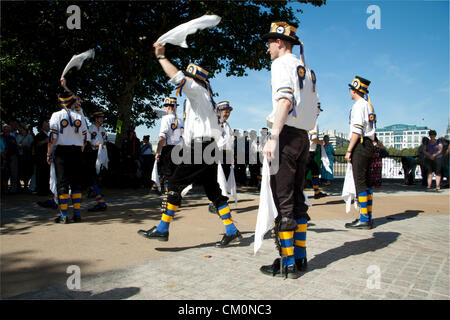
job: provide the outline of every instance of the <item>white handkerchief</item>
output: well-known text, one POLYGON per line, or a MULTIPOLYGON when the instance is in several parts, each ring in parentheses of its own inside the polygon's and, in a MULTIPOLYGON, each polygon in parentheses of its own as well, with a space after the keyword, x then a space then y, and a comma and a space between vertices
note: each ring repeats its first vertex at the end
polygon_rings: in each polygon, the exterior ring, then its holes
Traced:
POLYGON ((323 145, 321 147, 321 160, 324 166, 325 170, 332 174, 332 170, 330 168, 330 162, 325 149, 323 145))
POLYGON ((156 42, 162 45, 168 43, 186 48, 188 47, 186 41, 187 35, 192 34, 200 30, 207 28, 216 26, 221 20, 221 17, 214 15, 204 15, 201 17, 182 24, 172 29, 160 37, 156 42))
MULTIPOLYGON (((352 167, 351 163, 348 163, 347 168, 346 174, 343 187, 342 193, 342 197, 344 200, 346 204, 346 213, 350 213, 351 204, 352 200, 355 200, 357 199, 356 190, 353 176, 352 167)), ((358 209, 358 206, 357 201, 354 202, 355 208, 356 209, 358 209)))
POLYGON ((159 191, 161 191, 161 188, 159 176, 157 166, 157 161, 155 160, 153 169, 152 171, 151 180, 155 182, 157 186, 159 191))
POLYGON ((92 58, 92 60, 95 56, 95 52, 94 49, 90 49, 78 55, 74 55, 66 66, 61 76, 61 79, 71 68, 76 67, 79 71, 85 59, 92 58))
POLYGON ((254 253, 255 255, 260 248, 265 234, 269 231, 271 226, 278 214, 274 201, 270 185, 270 170, 267 158, 265 156, 263 162, 262 177, 260 199, 257 217, 257 221, 255 229, 254 244, 254 253))

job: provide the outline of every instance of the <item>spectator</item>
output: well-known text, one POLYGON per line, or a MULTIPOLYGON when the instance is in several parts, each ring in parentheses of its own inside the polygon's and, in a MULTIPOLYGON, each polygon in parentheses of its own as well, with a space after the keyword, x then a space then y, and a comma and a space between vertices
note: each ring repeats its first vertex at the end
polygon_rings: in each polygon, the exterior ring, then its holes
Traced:
POLYGON ((34 140, 34 151, 36 170, 36 189, 37 195, 42 196, 46 196, 50 194, 50 188, 49 184, 50 174, 50 167, 47 161, 47 151, 49 136, 49 125, 48 121, 42 121, 40 129, 34 140))
POLYGON ((246 181, 245 148, 245 137, 241 135, 239 129, 235 129, 234 132, 235 139, 234 140, 234 152, 235 176, 236 184, 241 185, 246 185, 246 181))
POLYGON ((128 180, 129 185, 134 188, 139 188, 139 181, 138 170, 140 170, 140 165, 139 161, 140 155, 140 141, 137 137, 133 125, 127 132, 127 137, 123 140, 121 149, 123 170, 125 175, 128 180))
POLYGON ((27 188, 34 170, 34 166, 32 156, 32 146, 34 141, 34 137, 25 124, 22 124, 18 129, 18 136, 17 134, 16 139, 19 149, 19 180, 23 181, 23 192, 30 193, 32 192, 27 188))
POLYGON ((449 185, 449 139, 448 141, 445 137, 441 138, 441 142, 443 143, 443 148, 442 155, 443 153, 442 164, 442 179, 446 178, 445 186, 443 186, 441 181, 441 187, 447 188, 449 185))
POLYGON ((417 151, 416 161, 417 163, 420 167, 420 172, 422 176, 422 186, 426 187, 427 186, 427 182, 428 176, 427 168, 425 165, 425 154, 424 152, 426 144, 431 140, 426 137, 422 137, 422 143, 417 151))
POLYGON ((425 165, 427 168, 428 173, 427 184, 427 189, 431 189, 433 173, 434 172, 436 176, 436 191, 440 190, 440 185, 442 174, 442 161, 443 153, 442 155, 443 146, 442 142, 436 139, 436 130, 430 130, 429 133, 430 141, 426 144, 424 149, 425 159, 425 165))
POLYGON ((416 161, 414 157, 408 156, 403 156, 401 159, 404 175, 404 184, 407 185, 413 185, 414 183, 416 165, 417 165, 416 161))
POLYGON ((1 138, 4 144, 4 153, 3 151, 4 159, 2 177, 2 192, 5 194, 16 194, 18 191, 18 161, 19 151, 17 143, 15 137, 11 135, 11 126, 6 124, 3 127, 3 134, 1 138), (11 187, 8 192, 8 180, 10 180, 11 187))
POLYGON ((323 164, 321 167, 321 178, 323 181, 325 185, 330 185, 332 180, 334 179, 333 174, 333 167, 335 152, 333 145, 329 143, 329 137, 330 136, 326 135, 323 138, 325 150, 330 163, 331 174, 323 167, 323 164))
POLYGON ((369 168, 369 176, 373 187, 381 187, 382 181, 382 158, 387 157, 389 154, 386 149, 384 145, 378 139, 375 134, 375 138, 373 142, 374 150, 374 155, 371 164, 369 168))
POLYGON ((254 130, 250 130, 248 143, 249 147, 249 167, 250 175, 249 186, 257 187, 258 185, 258 177, 260 174, 260 166, 258 163, 258 151, 257 132, 254 130))
POLYGON ((155 155, 153 154, 152 145, 149 141, 150 137, 151 136, 147 135, 143 137, 143 141, 141 147, 141 164, 142 172, 143 178, 142 176, 143 184, 144 188, 151 188, 153 183, 151 180, 151 175, 155 159, 155 155))

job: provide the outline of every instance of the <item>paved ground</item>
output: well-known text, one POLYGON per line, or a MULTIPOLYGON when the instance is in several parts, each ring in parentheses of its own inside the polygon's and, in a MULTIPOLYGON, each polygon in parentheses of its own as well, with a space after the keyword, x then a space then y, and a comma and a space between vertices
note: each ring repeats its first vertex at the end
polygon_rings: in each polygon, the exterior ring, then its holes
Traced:
MULTIPOLYGON (((172 223, 169 242, 152 241, 141 237, 135 232, 141 228, 148 229, 159 222, 158 197, 141 190, 103 190, 110 209, 101 213, 88 213, 84 210, 95 202, 90 198, 83 203, 83 222, 79 224, 57 225, 51 221, 57 212, 40 208, 34 202, 43 199, 36 196, 18 196, 2 199, 1 244, 1 299, 103 299, 240 300, 293 299, 450 299, 449 266, 450 230, 449 211, 449 189, 438 192, 424 192, 420 186, 403 186, 394 181, 388 182, 379 190, 375 190, 374 205, 375 228, 371 230, 347 230, 343 225, 358 216, 353 208, 351 214, 345 214, 344 204, 340 197, 341 181, 336 181, 334 185, 324 189, 332 195, 319 200, 311 199, 310 220, 307 236, 309 268, 299 279, 293 280, 267 277, 259 272, 260 265, 271 263, 276 256, 273 240, 268 234, 258 255, 253 256, 253 238, 259 199, 256 190, 241 187, 238 205, 234 207, 233 218, 244 236, 244 241, 224 249, 215 248, 213 244, 221 239, 224 228, 218 217, 208 212, 206 199, 196 189, 188 195, 172 223), (67 272, 71 265, 81 272, 80 289, 69 290, 67 283, 74 284, 74 274, 67 272)), ((306 192, 312 196, 312 189, 306 192)))

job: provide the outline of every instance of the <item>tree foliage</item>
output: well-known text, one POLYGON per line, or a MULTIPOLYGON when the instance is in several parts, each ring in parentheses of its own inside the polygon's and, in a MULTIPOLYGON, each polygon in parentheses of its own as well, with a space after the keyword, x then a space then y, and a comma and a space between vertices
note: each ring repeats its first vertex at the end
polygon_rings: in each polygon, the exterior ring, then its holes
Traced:
MULTIPOLYGON (((296 13, 286 1, 191 1, 187 0, 173 1, 136 1, 132 2, 118 1, 55 1, 29 1, 1 2, 1 115, 4 122, 15 118, 36 125, 37 121, 49 118, 52 112, 57 111, 56 94, 59 88, 59 78, 65 66, 73 55, 94 47, 96 54, 94 61, 87 61, 79 71, 72 70, 67 77, 69 89, 75 88, 85 102, 83 106, 88 116, 101 105, 105 114, 105 123, 113 129, 119 119, 123 121, 123 133, 131 123, 152 126, 156 116, 152 108, 160 105, 160 98, 173 90, 153 54, 152 44, 161 35, 177 25, 208 13, 213 13, 222 17, 222 21, 216 28, 206 29, 188 37, 189 49, 167 45, 166 55, 182 70, 191 62, 198 63, 213 74, 225 71, 228 76, 244 76, 246 68, 254 70, 269 69, 270 63, 261 35, 267 32, 272 21, 280 20, 299 23, 296 13), (69 30, 65 23, 70 15, 66 11, 71 4, 81 8, 81 29, 69 30)), ((320 6, 324 4, 325 0, 301 0, 300 2, 320 6)))

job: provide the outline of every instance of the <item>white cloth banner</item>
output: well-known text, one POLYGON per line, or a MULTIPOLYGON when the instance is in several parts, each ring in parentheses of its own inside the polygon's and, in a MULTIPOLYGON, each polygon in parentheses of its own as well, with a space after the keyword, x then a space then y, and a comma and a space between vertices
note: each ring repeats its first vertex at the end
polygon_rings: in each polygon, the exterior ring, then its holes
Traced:
POLYGON ((153 169, 152 171, 151 180, 155 182, 157 186, 159 191, 161 192, 161 186, 158 172, 157 165, 157 161, 155 160, 153 169))
POLYGON ((321 160, 324 166, 325 170, 332 174, 332 171, 330 167, 330 162, 325 149, 323 145, 321 147, 321 160))
POLYGON ((74 55, 66 66, 61 76, 62 79, 66 73, 72 68, 75 67, 79 70, 86 59, 91 58, 93 59, 95 57, 95 53, 94 49, 90 49, 78 55, 74 55))
POLYGON ((108 162, 109 160, 106 146, 104 144, 100 144, 99 147, 97 155, 96 166, 96 171, 99 175, 102 164, 107 170, 108 168, 108 162))
POLYGON ((216 26, 221 20, 221 17, 214 15, 204 15, 201 17, 182 24, 172 29, 158 38, 156 42, 162 45, 168 43, 186 48, 188 47, 186 41, 187 36, 196 32, 203 29, 216 26))
POLYGON ((350 211, 352 200, 356 200, 354 202, 355 209, 358 209, 356 190, 353 175, 352 166, 351 162, 347 164, 347 169, 342 192, 342 197, 344 200, 346 204, 346 213, 349 213, 350 211))
POLYGON ((263 162, 261 188, 260 195, 260 199, 257 217, 257 221, 255 229, 254 244, 254 253, 255 255, 260 248, 265 234, 269 231, 274 221, 278 214, 274 201, 270 185, 270 170, 267 158, 265 156, 263 162))

